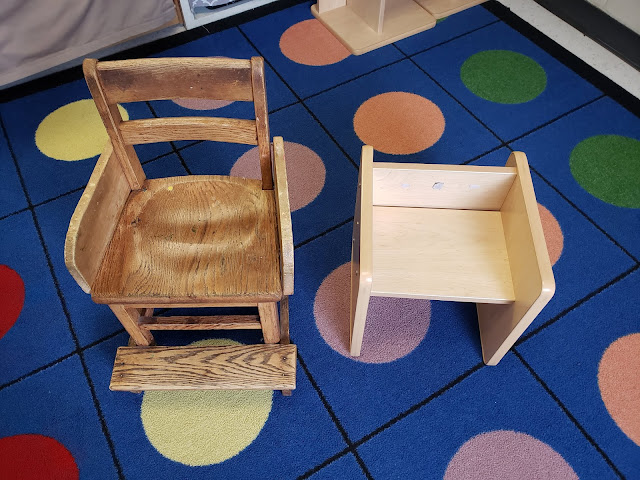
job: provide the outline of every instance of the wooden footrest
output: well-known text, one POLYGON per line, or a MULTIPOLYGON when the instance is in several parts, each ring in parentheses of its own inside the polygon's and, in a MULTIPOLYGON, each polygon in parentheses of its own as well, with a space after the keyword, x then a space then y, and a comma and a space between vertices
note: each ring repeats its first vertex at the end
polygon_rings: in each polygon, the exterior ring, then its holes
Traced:
POLYGON ((116 391, 210 389, 249 389, 292 390, 296 388, 296 346, 292 344, 258 344, 254 345, 156 347, 121 347, 117 350, 110 389, 116 391))

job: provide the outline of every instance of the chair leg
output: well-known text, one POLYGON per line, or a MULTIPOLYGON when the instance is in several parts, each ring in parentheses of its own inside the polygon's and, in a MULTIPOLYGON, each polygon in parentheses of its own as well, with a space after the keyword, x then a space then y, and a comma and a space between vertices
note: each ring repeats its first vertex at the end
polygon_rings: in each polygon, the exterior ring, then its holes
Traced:
POLYGON ((258 303, 259 316, 262 327, 264 342, 270 344, 278 343, 280 340, 280 327, 277 306, 277 302, 271 302, 269 303, 258 303))
POLYGON ((350 352, 351 356, 360 356, 370 296, 371 288, 371 283, 363 279, 354 268, 353 261, 352 263, 351 288, 350 325, 350 352))
POLYGON ((155 344, 154 338, 149 331, 140 328, 137 321, 141 313, 136 308, 128 308, 122 305, 108 305, 137 345, 147 346, 155 344))
MULTIPOLYGON (((289 311, 288 296, 285 296, 280 303, 280 344, 290 344, 289 327, 289 311)), ((292 391, 290 390, 281 390, 283 396, 292 396, 292 391)))

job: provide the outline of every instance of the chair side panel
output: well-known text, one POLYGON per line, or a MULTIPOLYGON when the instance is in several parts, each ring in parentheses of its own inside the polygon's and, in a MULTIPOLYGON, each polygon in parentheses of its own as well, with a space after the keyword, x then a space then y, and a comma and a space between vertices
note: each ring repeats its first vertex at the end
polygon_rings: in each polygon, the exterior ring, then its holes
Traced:
POLYGON ((90 179, 70 221, 65 244, 65 263, 71 274, 85 292, 89 293, 123 208, 131 190, 118 160, 114 154, 110 142, 98 160, 90 179))
POLYGON ((506 166, 517 166, 518 176, 509 192, 501 209, 503 225, 516 302, 510 305, 498 305, 478 304, 478 313, 484 361, 489 365, 495 365, 523 333, 552 297, 555 291, 555 283, 540 219, 531 177, 525 155, 521 152, 513 152, 506 166))

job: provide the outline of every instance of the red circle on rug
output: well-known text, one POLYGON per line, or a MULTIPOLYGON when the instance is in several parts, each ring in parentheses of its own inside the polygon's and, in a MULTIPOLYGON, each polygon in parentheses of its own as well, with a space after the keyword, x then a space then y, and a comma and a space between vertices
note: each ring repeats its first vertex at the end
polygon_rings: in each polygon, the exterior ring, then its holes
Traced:
POLYGON ((412 352, 423 340, 428 330, 430 319, 430 304, 429 300, 377 297, 371 297, 368 309, 361 353, 360 357, 351 357, 349 345, 350 325, 350 281, 351 263, 347 262, 336 269, 326 277, 317 291, 314 304, 314 313, 317 328, 325 341, 334 351, 346 357, 365 363, 386 363, 399 359, 412 352))
POLYGON ((618 426, 636 445, 640 446, 640 333, 634 333, 617 339, 605 351, 601 359, 598 370, 598 383, 602 399, 610 415, 618 426))
POLYGON ((18 318, 23 307, 25 296, 24 282, 18 273, 6 265, 0 265, 0 339, 4 336, 14 324, 18 318))
POLYGON ((564 241, 563 233, 558 221, 548 209, 539 203, 538 208, 544 235, 550 259, 551 265, 554 265, 560 257, 563 251, 564 241))
POLYGON ((540 479, 553 480, 578 480, 578 476, 562 456, 547 444, 527 434, 508 430, 498 430, 480 434, 472 438, 463 444, 453 457, 447 467, 443 480, 483 480, 487 479, 500 480, 536 480, 540 479))
POLYGON ((317 19, 309 19, 297 23, 288 28, 281 36, 279 44, 281 52, 288 58, 293 61, 300 64, 312 66, 322 66, 336 63, 344 59, 351 54, 317 19))
MULTIPOLYGON (((326 168, 321 158, 312 150, 304 145, 292 142, 284 142, 285 157, 290 204, 290 210, 295 211, 309 204, 317 197, 324 187, 326 176, 326 168)), ((261 179, 260 164, 258 146, 243 154, 235 163, 229 175, 255 179, 261 179)))
POLYGON ((370 145, 375 149, 384 153, 399 155, 416 153, 434 145, 441 137, 445 128, 445 119, 443 113, 437 105, 422 96, 407 92, 388 92, 369 98, 357 110, 353 120, 354 128, 356 133, 363 143, 370 145))
POLYGON ((28 480, 77 480, 79 476, 79 470, 71 453, 59 442, 52 438, 37 434, 24 434, 4 438, 0 438, 0 472, 2 472, 2 478, 28 480))

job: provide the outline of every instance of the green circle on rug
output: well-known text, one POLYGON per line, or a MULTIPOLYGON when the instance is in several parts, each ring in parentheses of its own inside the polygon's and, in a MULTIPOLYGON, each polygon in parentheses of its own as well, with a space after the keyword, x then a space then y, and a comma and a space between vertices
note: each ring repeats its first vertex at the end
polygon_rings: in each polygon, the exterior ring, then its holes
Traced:
POLYGON ((545 90, 547 82, 545 70, 534 60, 527 56, 516 52, 504 50, 487 50, 472 55, 463 63, 460 73, 462 81, 471 92, 484 99, 501 104, 517 104, 527 102, 535 98, 545 90))
POLYGON ((618 135, 597 135, 581 141, 573 150, 570 155, 570 168, 575 179, 587 192, 603 201, 617 206, 631 208, 640 208, 640 144, 640 140, 618 135))

